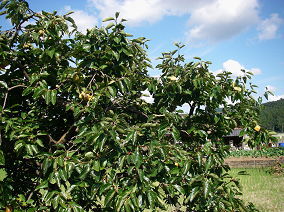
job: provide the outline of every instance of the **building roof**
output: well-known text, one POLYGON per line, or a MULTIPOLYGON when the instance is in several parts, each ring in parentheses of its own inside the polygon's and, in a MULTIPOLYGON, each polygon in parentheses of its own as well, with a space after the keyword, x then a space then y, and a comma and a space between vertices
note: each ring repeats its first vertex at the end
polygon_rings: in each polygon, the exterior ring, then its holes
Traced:
POLYGON ((226 137, 228 137, 239 136, 242 129, 240 128, 235 128, 235 130, 234 128, 230 134, 225 136, 226 137))

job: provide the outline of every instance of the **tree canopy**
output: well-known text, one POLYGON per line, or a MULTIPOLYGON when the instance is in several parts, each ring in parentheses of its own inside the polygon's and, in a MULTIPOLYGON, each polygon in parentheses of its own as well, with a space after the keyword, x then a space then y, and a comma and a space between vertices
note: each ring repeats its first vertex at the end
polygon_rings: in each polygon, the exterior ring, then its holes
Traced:
POLYGON ((284 99, 280 99, 280 100, 272 102, 268 102, 263 104, 263 107, 260 113, 260 121, 262 125, 268 129, 278 132, 284 132, 284 99))
POLYGON ((151 63, 146 54, 147 39, 143 37, 133 38, 125 32, 124 19, 119 18, 119 13, 104 20, 108 25, 90 29, 85 33, 79 32, 70 14, 60 15, 56 12, 33 12, 26 1, 16 0, 6 0, 1 3, 1 11, 14 27, 0 32, 0 207, 9 211, 172 211, 253 211, 253 205, 244 203, 239 197, 240 191, 237 180, 227 174, 228 166, 224 165, 224 157, 228 149, 223 142, 223 136, 229 134, 234 127, 241 126, 244 133, 250 135, 249 145, 256 145, 270 138, 264 128, 257 128, 261 101, 253 99, 254 87, 249 81, 252 74, 244 71, 244 76, 233 78, 229 72, 220 73, 216 76, 209 71, 210 62, 204 61, 197 57, 193 61, 187 62, 181 53, 183 45, 176 43, 176 50, 161 54, 160 61, 156 68, 162 71, 162 75, 158 78, 149 77, 148 73, 151 63), (142 97, 147 89, 155 101, 149 104, 142 97), (176 108, 184 104, 189 104, 189 113, 185 115, 176 108), (222 113, 218 112, 219 107, 223 108, 222 113))

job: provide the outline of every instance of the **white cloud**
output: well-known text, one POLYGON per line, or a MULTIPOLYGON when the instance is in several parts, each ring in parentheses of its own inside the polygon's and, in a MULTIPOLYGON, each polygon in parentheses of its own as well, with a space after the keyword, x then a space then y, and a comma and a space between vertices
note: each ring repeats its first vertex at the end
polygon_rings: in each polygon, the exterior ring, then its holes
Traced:
POLYGON ((71 10, 73 9, 69 6, 65 6, 64 9, 66 12, 73 11, 74 11, 74 13, 70 15, 73 19, 74 19, 79 31, 84 32, 88 29, 91 28, 95 27, 98 23, 98 21, 97 17, 82 10, 71 10))
POLYGON ((188 14, 195 9, 202 5, 207 4, 211 1, 209 0, 201 0, 197 1, 193 0, 174 0, 176 1, 170 0, 88 0, 91 6, 94 6, 99 12, 101 18, 105 18, 110 16, 114 16, 115 12, 120 12, 123 18, 125 18, 128 20, 128 24, 132 25, 136 25, 147 22, 152 23, 156 22, 160 20, 167 15, 179 15, 188 14))
POLYGON ((162 14, 163 12, 161 7, 158 3, 157 5, 157 0, 150 1, 144 0, 124 0, 120 1, 116 0, 93 0, 89 1, 99 10, 99 13, 101 18, 105 18, 110 16, 113 17, 115 13, 116 12, 120 12, 122 15, 122 17, 128 19, 129 23, 133 25, 139 24, 144 21, 151 22, 155 22, 161 19, 162 18, 162 14))
MULTIPOLYGON (((272 14, 269 18, 262 20, 259 15, 259 0, 174 0, 88 0, 89 9, 93 9, 97 13, 99 18, 102 19, 107 17, 114 16, 115 12, 121 12, 121 17, 128 20, 127 24, 130 25, 135 26, 147 23, 154 23, 160 21, 166 16, 179 16, 183 15, 188 18, 188 28, 185 34, 188 40, 196 45, 217 42, 231 38, 241 33, 250 27, 259 25, 258 27, 259 33, 258 37, 260 40, 276 38, 279 26, 283 21, 278 14, 272 14)), ((97 22, 96 17, 81 10, 76 10, 77 14, 74 14, 78 20, 79 24, 84 29, 97 22)))
POLYGON ((272 95, 274 96, 270 95, 268 97, 268 101, 276 101, 282 99, 284 99, 284 94, 282 95, 272 95))
POLYGON ((216 0, 203 5, 203 6, 193 11, 189 20, 190 29, 187 34, 189 41, 200 41, 215 42, 231 38, 235 35, 238 34, 259 21, 258 12, 258 0, 216 0))
POLYGON ((258 68, 252 68, 249 70, 247 70, 253 73, 254 75, 258 75, 261 74, 262 71, 258 68))
POLYGON ((148 90, 148 89, 142 92, 142 96, 141 99, 142 99, 148 103, 153 103, 154 101, 154 99, 148 90))
POLYGON ((123 18, 127 19, 129 25, 137 25, 145 23, 154 23, 160 20, 165 16, 174 16, 187 15, 189 19, 189 28, 186 34, 189 41, 193 42, 202 41, 215 42, 230 38, 251 26, 259 22, 258 8, 259 10, 258 0, 198 0, 200 1, 192 0, 111 0, 88 0, 90 6, 97 8, 100 18, 105 18, 110 16, 114 16, 115 12, 121 12, 123 18))
POLYGON ((271 92, 275 92, 276 91, 276 87, 269 85, 268 86, 267 84, 266 89, 271 92))
POLYGON ((269 18, 263 20, 258 27, 259 32, 258 37, 259 40, 266 40, 273 39, 277 37, 277 32, 281 24, 283 24, 284 20, 280 18, 278 14, 276 13, 272 13, 269 18))
POLYGON ((190 107, 188 103, 184 103, 186 104, 181 105, 183 106, 179 106, 175 109, 178 110, 182 110, 185 112, 183 113, 188 113, 190 109, 190 107))
POLYGON ((261 74, 261 70, 257 68, 253 68, 249 69, 246 68, 237 61, 235 60, 229 59, 223 63, 223 69, 218 70, 213 73, 216 74, 220 73, 224 70, 225 71, 231 72, 233 76, 244 76, 244 73, 240 70, 245 70, 247 72, 251 72, 255 75, 261 74))

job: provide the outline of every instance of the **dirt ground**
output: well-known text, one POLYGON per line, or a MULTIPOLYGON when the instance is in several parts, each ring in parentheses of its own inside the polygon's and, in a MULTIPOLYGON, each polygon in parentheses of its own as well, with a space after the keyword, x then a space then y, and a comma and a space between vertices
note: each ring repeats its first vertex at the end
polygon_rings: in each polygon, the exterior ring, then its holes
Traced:
POLYGON ((269 161, 278 161, 276 160, 284 161, 284 156, 280 156, 282 157, 274 157, 276 158, 272 157, 230 157, 225 159, 225 161, 229 162, 230 161, 266 161, 264 160, 269 161))
POLYGON ((231 167, 232 168, 249 168, 266 167, 270 167, 274 166, 279 163, 284 164, 284 157, 282 156, 280 157, 271 158, 269 157, 259 157, 255 158, 251 157, 232 157, 225 159, 225 163, 231 167))

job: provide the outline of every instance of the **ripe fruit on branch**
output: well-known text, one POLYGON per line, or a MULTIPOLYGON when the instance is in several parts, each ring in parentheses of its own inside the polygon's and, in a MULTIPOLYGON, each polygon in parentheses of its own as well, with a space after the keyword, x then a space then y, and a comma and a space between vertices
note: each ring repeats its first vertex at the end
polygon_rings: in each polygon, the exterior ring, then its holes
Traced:
POLYGON ((257 124, 254 128, 254 130, 258 132, 259 130, 260 132, 261 127, 258 125, 257 124))
POLYGON ((84 100, 85 101, 89 101, 93 100, 94 97, 91 95, 87 93, 83 92, 81 92, 79 96, 79 98, 84 100))

